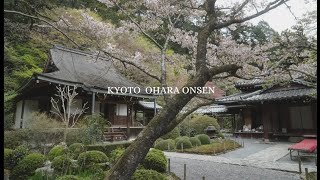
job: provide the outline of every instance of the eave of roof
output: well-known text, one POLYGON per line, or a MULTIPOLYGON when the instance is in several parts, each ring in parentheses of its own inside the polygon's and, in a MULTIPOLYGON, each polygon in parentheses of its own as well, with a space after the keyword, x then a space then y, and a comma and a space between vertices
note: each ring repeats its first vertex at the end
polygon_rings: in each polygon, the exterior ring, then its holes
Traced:
POLYGON ((144 101, 139 101, 138 104, 147 109, 154 109, 155 104, 156 105, 156 109, 162 109, 162 106, 158 105, 157 103, 144 101))

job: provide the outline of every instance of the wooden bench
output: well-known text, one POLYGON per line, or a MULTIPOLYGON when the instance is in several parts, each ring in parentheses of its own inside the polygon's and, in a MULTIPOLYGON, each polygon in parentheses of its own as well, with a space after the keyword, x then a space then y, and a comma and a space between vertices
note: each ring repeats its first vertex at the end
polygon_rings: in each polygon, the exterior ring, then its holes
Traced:
POLYGON ((317 163, 317 156, 316 152, 317 146, 317 140, 315 139, 304 139, 304 140, 289 147, 288 149, 290 152, 290 158, 292 161, 292 157, 296 157, 297 156, 292 156, 292 152, 295 151, 297 151, 298 155, 298 157, 315 157, 317 163), (299 154, 301 153, 307 153, 305 154, 299 154))

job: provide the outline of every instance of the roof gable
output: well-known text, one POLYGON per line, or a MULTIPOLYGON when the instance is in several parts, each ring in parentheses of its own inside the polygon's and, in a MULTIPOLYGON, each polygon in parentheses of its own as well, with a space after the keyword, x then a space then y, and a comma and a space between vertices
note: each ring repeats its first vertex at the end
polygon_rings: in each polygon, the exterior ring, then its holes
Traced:
MULTIPOLYGON (((48 71, 41 74, 41 75, 46 77, 70 82, 79 83, 84 85, 88 87, 96 87, 104 89, 110 87, 142 87, 121 75, 118 71, 114 66, 111 60, 94 54, 76 50, 68 49, 59 46, 55 46, 50 52, 51 60, 53 64, 58 70, 52 72, 48 71)), ((140 89, 143 90, 143 88, 140 89)))

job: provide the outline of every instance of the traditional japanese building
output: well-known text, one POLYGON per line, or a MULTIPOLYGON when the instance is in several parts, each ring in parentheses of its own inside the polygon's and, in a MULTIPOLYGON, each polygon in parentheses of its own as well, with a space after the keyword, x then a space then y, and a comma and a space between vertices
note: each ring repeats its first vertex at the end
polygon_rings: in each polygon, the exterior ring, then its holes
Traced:
POLYGON ((145 93, 143 86, 131 81, 120 74, 109 58, 100 56, 96 54, 72 49, 68 49, 60 46, 56 46, 50 50, 49 59, 42 73, 33 75, 19 90, 19 95, 17 99, 14 128, 24 128, 30 117, 31 113, 36 111, 45 112, 52 116, 54 110, 50 101, 51 97, 55 97, 56 91, 56 86, 66 86, 77 87, 77 95, 71 108, 71 113, 78 108, 82 108, 85 102, 89 108, 84 115, 89 114, 100 113, 106 120, 106 124, 111 125, 111 127, 122 131, 127 137, 137 135, 148 122, 146 119, 150 120, 154 115, 156 110, 162 108, 155 103, 155 96, 145 93), (128 92, 110 91, 110 87, 139 87, 140 93, 128 92), (144 118, 140 124, 135 117, 141 112, 144 118), (152 102, 143 102, 146 99, 152 102), (130 129, 134 129, 131 133, 130 134, 130 129), (148 103, 148 107, 144 106, 148 103))
POLYGON ((216 103, 220 105, 224 105, 228 110, 222 113, 234 114, 233 126, 235 135, 250 137, 257 137, 264 138, 266 141, 273 138, 286 138, 294 136, 315 135, 317 132, 317 98, 316 83, 308 82, 302 79, 295 79, 289 82, 278 83, 269 85, 263 80, 257 78, 249 81, 240 81, 235 83, 235 87, 241 91, 240 93, 216 99, 216 103))

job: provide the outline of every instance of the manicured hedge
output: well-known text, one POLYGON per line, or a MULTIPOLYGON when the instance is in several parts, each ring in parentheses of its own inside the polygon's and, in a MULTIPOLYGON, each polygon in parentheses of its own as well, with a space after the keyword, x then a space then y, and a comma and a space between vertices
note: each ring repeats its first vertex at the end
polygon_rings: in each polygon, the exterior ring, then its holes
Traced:
POLYGON ((175 141, 171 139, 169 139, 161 141, 155 145, 155 149, 164 150, 174 150, 175 148, 175 141))
POLYGON ((112 151, 118 148, 122 148, 120 147, 126 148, 130 146, 131 144, 131 142, 115 142, 111 144, 101 144, 91 145, 87 145, 85 146, 87 151, 92 151, 94 150, 104 152, 106 154, 110 154, 111 152, 112 151))
POLYGON ((70 172, 71 168, 72 162, 71 158, 66 155, 56 156, 52 161, 52 164, 51 165, 55 172, 56 173, 60 174, 64 174, 70 172))
POLYGON ((149 151, 145 158, 142 162, 141 164, 145 169, 149 169, 154 170, 160 172, 165 172, 167 167, 167 161, 166 157, 162 151, 157 149, 151 149, 153 150, 149 151))
POLYGON ((18 165, 14 167, 11 174, 10 179, 18 180, 22 179, 24 180, 31 176, 35 174, 35 170, 43 166, 46 159, 45 156, 39 153, 33 153, 28 155, 17 164, 18 165))
POLYGON ((61 176, 56 179, 57 180, 79 180, 81 179, 76 176, 72 175, 63 175, 65 176, 61 176))
POLYGON ((204 134, 200 134, 196 136, 200 141, 202 145, 209 144, 210 144, 210 137, 208 135, 204 134))
POLYGON ((25 146, 18 146, 18 147, 11 151, 11 152, 7 150, 7 152, 5 152, 7 156, 5 156, 5 163, 6 168, 10 170, 14 168, 19 162, 27 156, 29 152, 27 147, 25 146))
POLYGON ((85 152, 85 146, 81 143, 74 143, 69 146, 69 150, 71 154, 73 159, 77 159, 80 153, 85 152))
POLYGON ((55 157, 67 154, 69 151, 67 147, 66 146, 58 145, 56 146, 55 146, 49 151, 48 156, 48 158, 51 162, 55 157))
POLYGON ((184 150, 185 149, 192 148, 192 145, 189 139, 190 138, 182 138, 178 140, 176 144, 176 149, 182 149, 182 145, 184 150))
POLYGON ((106 154, 100 151, 88 151, 81 153, 78 158, 78 165, 83 169, 89 168, 96 165, 100 163, 105 163, 109 161, 109 159, 106 155, 106 154))
POLYGON ((156 171, 152 170, 143 169, 139 169, 138 171, 137 169, 131 178, 131 180, 167 180, 167 178, 162 174, 156 171))
MULTIPOLYGON (((20 145, 24 144, 28 146, 32 146, 42 152, 44 152, 42 151, 48 147, 44 146, 47 144, 57 144, 63 141, 64 133, 64 129, 17 129, 19 130, 5 131, 4 134, 4 147, 7 148, 13 149, 20 145)), ((76 142, 81 143, 84 132, 82 129, 69 129, 68 132, 67 138, 67 142, 65 142, 69 145, 76 142)))
POLYGON ((189 139, 193 147, 201 146, 201 141, 196 137, 192 137, 189 139))

